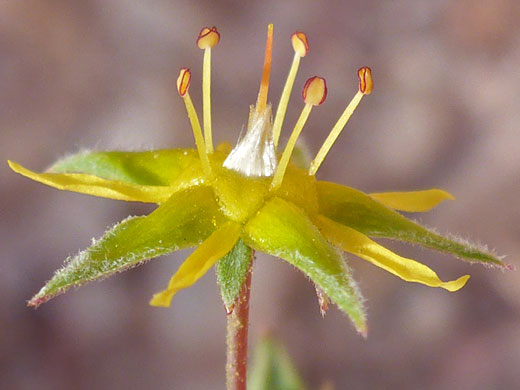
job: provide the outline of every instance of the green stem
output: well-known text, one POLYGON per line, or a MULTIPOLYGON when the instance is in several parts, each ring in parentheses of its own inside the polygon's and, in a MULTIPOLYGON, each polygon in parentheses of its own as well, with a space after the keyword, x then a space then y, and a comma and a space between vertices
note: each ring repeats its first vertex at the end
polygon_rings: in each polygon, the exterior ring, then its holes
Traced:
POLYGON ((227 316, 227 359, 226 370, 227 390, 246 390, 247 366, 247 349, 249 318, 249 307, 252 269, 254 252, 252 251, 250 265, 233 311, 227 316))

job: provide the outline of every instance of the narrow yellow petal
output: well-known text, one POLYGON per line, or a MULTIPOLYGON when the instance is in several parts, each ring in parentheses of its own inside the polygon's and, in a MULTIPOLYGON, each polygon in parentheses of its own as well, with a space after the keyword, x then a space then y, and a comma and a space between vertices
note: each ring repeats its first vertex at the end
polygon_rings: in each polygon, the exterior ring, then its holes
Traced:
POLYGON ((470 276, 468 275, 463 276, 453 281, 445 282, 441 281, 435 272, 428 267, 414 260, 402 257, 396 254, 370 239, 361 233, 355 230, 337 223, 323 216, 317 216, 315 223, 322 232, 333 244, 337 245, 346 251, 360 257, 408 282, 417 282, 432 287, 440 287, 452 292, 457 291, 465 285, 470 276))
POLYGON ((180 290, 191 286, 203 276, 217 261, 228 253, 237 242, 240 235, 241 225, 234 222, 228 222, 209 236, 184 262, 171 279, 168 288, 154 295, 149 304, 155 306, 169 307, 173 296, 180 290))
POLYGON ((449 193, 440 189, 429 189, 429 190, 405 192, 394 192, 374 193, 368 194, 374 199, 393 209, 408 212, 424 212, 432 209, 445 200, 454 200, 455 198, 449 193))
POLYGON ((33 180, 61 190, 66 190, 101 197, 129 201, 135 201, 149 203, 161 203, 167 200, 175 190, 171 187, 167 186, 149 186, 129 184, 118 181, 102 179, 94 175, 70 173, 65 174, 51 173, 37 173, 27 169, 20 165, 12 161, 8 161, 9 166, 13 171, 33 180))

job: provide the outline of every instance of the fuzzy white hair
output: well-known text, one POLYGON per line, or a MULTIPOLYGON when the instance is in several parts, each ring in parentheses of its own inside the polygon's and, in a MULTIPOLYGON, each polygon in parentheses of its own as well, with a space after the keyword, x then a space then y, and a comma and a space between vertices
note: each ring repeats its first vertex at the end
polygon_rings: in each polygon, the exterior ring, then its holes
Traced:
POLYGON ((278 164, 272 137, 272 113, 271 106, 269 103, 261 113, 257 112, 254 107, 251 107, 247 133, 237 143, 235 147, 228 156, 224 162, 223 166, 227 168, 241 173, 246 176, 266 177, 273 176, 278 164))

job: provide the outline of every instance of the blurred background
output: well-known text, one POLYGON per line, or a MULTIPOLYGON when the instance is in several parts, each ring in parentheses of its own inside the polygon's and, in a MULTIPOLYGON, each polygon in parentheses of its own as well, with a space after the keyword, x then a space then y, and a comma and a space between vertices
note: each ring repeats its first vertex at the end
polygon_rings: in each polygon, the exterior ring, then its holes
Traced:
MULTIPOLYGON (((87 148, 132 150, 194 146, 193 137, 175 82, 180 67, 190 67, 194 73, 191 94, 200 111, 202 53, 194 44, 201 27, 217 25, 222 37, 213 54, 213 125, 216 141, 235 141, 248 116, 248 104, 254 104, 260 78, 267 23, 275 23, 275 40, 270 100, 277 104, 293 54, 289 38, 296 29, 307 33, 311 50, 302 62, 285 123, 286 138, 303 105, 299 93, 306 79, 316 74, 327 78, 329 93, 326 103, 314 110, 303 133, 309 149, 315 153, 357 88, 357 67, 371 65, 375 82, 375 92, 364 100, 319 172, 319 178, 343 183, 366 191, 407 190, 443 187, 458 198, 418 218, 427 225, 490 245, 518 267, 520 248, 520 144, 519 137, 520 109, 520 4, 517 0, 398 1, 139 1, 135 0, 35 1, 1 1, 0 6, 0 216, 0 389, 223 389, 225 380, 225 313, 212 272, 176 297, 170 310, 147 306, 151 295, 164 287, 189 250, 151 261, 146 265, 59 297, 35 311, 24 304, 68 257, 125 216, 147 214, 153 207, 56 191, 12 173, 5 162, 8 158, 40 171, 62 156, 87 148)), ((445 280, 471 273, 469 284, 457 294, 404 282, 356 258, 348 258, 368 303, 369 339, 359 337, 346 317, 333 307, 322 319, 313 288, 306 278, 278 259, 258 255, 253 278, 250 344, 268 330, 282 339, 311 390, 330 380, 339 389, 520 389, 520 274, 472 266, 427 250, 391 243, 399 254, 426 262, 445 280)))

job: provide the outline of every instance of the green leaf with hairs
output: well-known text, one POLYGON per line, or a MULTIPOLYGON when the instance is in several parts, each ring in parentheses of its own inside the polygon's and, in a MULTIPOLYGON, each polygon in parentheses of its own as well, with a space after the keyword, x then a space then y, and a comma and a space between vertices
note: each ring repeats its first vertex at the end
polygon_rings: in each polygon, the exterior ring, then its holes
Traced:
POLYGON ((497 256, 484 248, 480 248, 458 239, 451 239, 437 234, 408 219, 362 192, 349 187, 333 183, 320 181, 317 186, 320 211, 321 214, 337 222, 352 228, 368 236, 395 239, 412 243, 449 253, 457 257, 470 261, 489 265, 506 266, 497 256))
POLYGON ((216 267, 217 277, 217 281, 220 287, 221 295, 224 303, 228 312, 232 310, 245 279, 247 271, 250 265, 252 257, 252 251, 240 238, 231 251, 225 256, 219 260, 216 267))
POLYGON ((28 303, 32 306, 37 306, 62 293, 72 286, 79 286, 86 282, 106 277, 116 272, 123 271, 146 260, 181 249, 195 246, 204 240, 224 221, 213 195, 212 189, 208 187, 197 187, 192 189, 176 193, 167 201, 150 214, 142 217, 131 217, 124 220, 107 231, 101 239, 94 241, 92 246, 67 260, 63 268, 59 269, 52 278, 28 303))
POLYGON ((131 184, 154 186, 170 186, 184 170, 191 166, 200 164, 197 152, 192 149, 165 149, 163 150, 133 152, 111 151, 102 152, 92 151, 86 151, 68 156, 58 161, 46 171, 50 173, 82 173, 96 176, 104 179, 118 181, 131 184))
POLYGON ((366 334, 366 320, 361 295, 341 255, 321 234, 302 210, 288 201, 276 197, 269 200, 259 212, 245 225, 243 239, 245 243, 253 248, 283 259, 302 271, 343 311, 350 317, 358 331, 362 334, 366 334))

